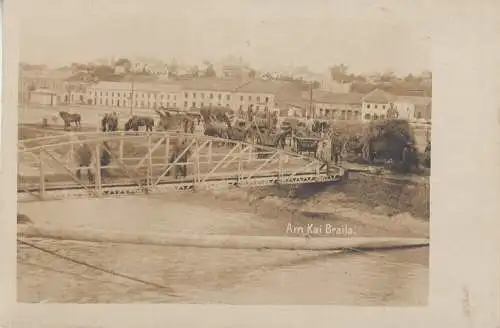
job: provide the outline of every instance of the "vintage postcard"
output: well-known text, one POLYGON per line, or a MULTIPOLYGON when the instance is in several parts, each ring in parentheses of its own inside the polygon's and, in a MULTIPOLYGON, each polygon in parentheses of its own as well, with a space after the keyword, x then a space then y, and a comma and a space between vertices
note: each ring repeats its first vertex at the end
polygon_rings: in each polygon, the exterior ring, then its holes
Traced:
POLYGON ((375 1, 209 1, 86 1, 24 0, 17 10, 18 54, 15 71, 17 106, 9 109, 17 114, 17 302, 27 304, 91 304, 114 303, 254 305, 312 305, 414 307, 429 306, 430 238, 430 204, 433 127, 433 43, 429 8, 422 3, 375 1))

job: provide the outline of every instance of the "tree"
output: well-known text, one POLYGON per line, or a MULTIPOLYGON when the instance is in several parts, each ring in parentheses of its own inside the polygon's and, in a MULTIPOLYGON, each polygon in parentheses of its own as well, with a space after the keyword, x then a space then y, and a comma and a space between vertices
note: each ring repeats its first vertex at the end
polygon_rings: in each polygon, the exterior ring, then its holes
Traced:
POLYGON ((216 75, 216 73, 214 68, 212 64, 210 64, 207 68, 204 75, 206 77, 215 77, 216 75))
POLYGON ((387 71, 382 74, 381 73, 380 80, 382 82, 392 82, 396 77, 394 73, 395 72, 388 70, 390 71, 387 71))
POLYGON ((341 65, 336 65, 330 68, 330 73, 333 80, 338 81, 345 81, 348 76, 347 74, 348 70, 348 66, 347 66, 343 64, 339 64, 341 65))
POLYGON ((130 60, 126 58, 120 58, 115 62, 115 66, 122 66, 124 67, 126 72, 130 72, 131 68, 132 68, 132 64, 130 60))

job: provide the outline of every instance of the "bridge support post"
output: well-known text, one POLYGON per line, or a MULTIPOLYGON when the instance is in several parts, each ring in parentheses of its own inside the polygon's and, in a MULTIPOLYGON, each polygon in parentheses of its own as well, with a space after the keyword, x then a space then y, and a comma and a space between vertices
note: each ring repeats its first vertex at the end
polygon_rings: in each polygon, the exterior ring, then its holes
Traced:
MULTIPOLYGON (((69 149, 66 164, 68 165, 71 163, 74 157, 74 145, 75 144, 71 143, 69 145, 69 149)), ((72 130, 69 135, 69 138, 72 143, 74 141, 74 136, 72 130)))
POLYGON ((211 165, 212 165, 212 141, 210 141, 208 145, 208 164, 211 165))
POLYGON ((45 183, 44 164, 44 152, 42 151, 39 156, 39 181, 40 185, 39 186, 39 193, 40 199, 42 199, 43 200, 45 196, 45 183))
POLYGON ((196 185, 200 180, 200 147, 199 140, 197 136, 195 136, 195 143, 194 170, 194 185, 196 185))
POLYGON ((239 185, 241 180, 243 167, 242 155, 243 155, 241 151, 238 155, 238 168, 237 175, 238 173, 237 180, 238 185, 239 185))
POLYGON ((95 180, 95 190, 97 195, 100 195, 102 190, 102 186, 101 165, 101 155, 100 142, 98 141, 95 146, 95 165, 96 169, 95 180))
POLYGON ((123 131, 120 132, 119 149, 119 159, 122 163, 123 162, 124 144, 125 132, 123 131))
POLYGON ((170 141, 170 135, 165 132, 165 164, 168 164, 169 160, 170 141))
POLYGON ((278 172, 278 182, 280 182, 281 184, 283 173, 284 156, 283 151, 279 150, 278 149, 279 153, 278 172))
POLYGON ((152 133, 148 132, 147 139, 148 146, 147 171, 147 179, 146 186, 148 191, 149 191, 152 184, 152 174, 153 176, 152 169, 153 169, 152 162, 152 145, 151 134, 152 133))

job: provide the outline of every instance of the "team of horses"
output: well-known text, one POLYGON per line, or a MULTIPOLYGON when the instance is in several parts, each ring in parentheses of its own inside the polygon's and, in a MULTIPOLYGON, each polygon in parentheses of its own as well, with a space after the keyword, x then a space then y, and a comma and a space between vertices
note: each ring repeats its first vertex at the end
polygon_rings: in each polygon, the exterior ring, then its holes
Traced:
MULTIPOLYGON (((380 124, 364 135, 359 133, 344 133, 340 131, 330 122, 318 120, 301 121, 297 119, 287 119, 279 125, 278 116, 267 111, 261 112, 251 110, 243 115, 236 115, 234 111, 227 108, 203 108, 198 114, 181 112, 173 113, 167 110, 156 110, 160 120, 156 126, 158 130, 175 130, 193 134, 197 125, 203 124, 203 135, 217 137, 226 140, 240 141, 284 149, 287 144, 291 146, 292 151, 316 157, 325 162, 332 162, 339 165, 348 154, 355 154, 366 162, 373 163, 379 158, 385 158, 392 162, 402 163, 403 168, 407 171, 419 165, 417 153, 410 138, 394 128, 395 124, 384 126, 380 124)), ((138 131, 142 129, 152 132, 155 127, 155 119, 149 116, 133 115, 124 123, 124 131, 138 131)), ((77 175, 80 179, 82 168, 91 167, 91 162, 98 159, 93 157, 92 151, 88 145, 82 145, 77 152, 78 166, 77 175)), ((116 113, 106 113, 101 120, 101 132, 115 132, 119 130, 119 120, 116 113)), ((179 140, 173 147, 170 160, 171 163, 184 151, 179 162, 187 162, 191 153, 187 148, 186 140, 179 140)), ((59 116, 64 120, 64 129, 70 129, 73 123, 75 128, 81 130, 81 114, 60 111, 59 116)), ((111 160, 109 152, 109 145, 107 145, 99 156, 101 167, 108 165, 111 160)), ((187 168, 185 164, 174 166, 173 173, 176 178, 187 175, 187 168)), ((94 175, 88 168, 87 175, 90 184, 95 180, 94 175)), ((430 166, 430 146, 425 151, 429 158, 425 160, 426 165, 430 166)), ((221 145, 230 143, 221 140, 221 145)), ((101 176, 105 176, 107 172, 103 171, 101 176)))

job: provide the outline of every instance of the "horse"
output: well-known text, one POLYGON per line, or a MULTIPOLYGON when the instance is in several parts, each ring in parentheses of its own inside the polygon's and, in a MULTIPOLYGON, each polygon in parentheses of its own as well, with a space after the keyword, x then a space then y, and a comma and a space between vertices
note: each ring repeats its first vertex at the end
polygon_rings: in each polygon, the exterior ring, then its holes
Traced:
POLYGON ((78 129, 82 128, 81 127, 81 115, 77 113, 70 113, 63 111, 59 111, 60 116, 63 120, 65 125, 64 128, 65 130, 69 128, 71 128, 71 123, 75 123, 75 127, 78 129))
POLYGON ((140 126, 145 126, 146 131, 153 131, 154 123, 154 119, 150 117, 140 116, 132 116, 125 124, 125 131, 134 130, 134 131, 138 131, 140 126))

